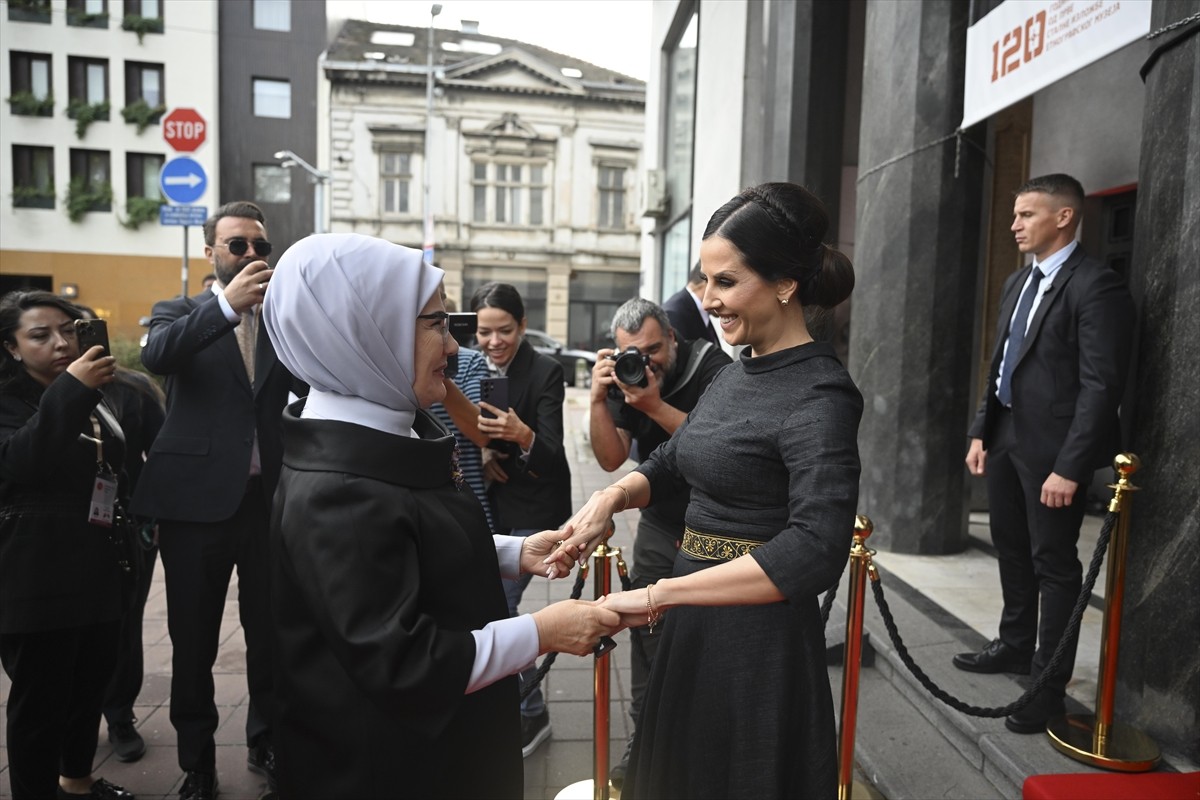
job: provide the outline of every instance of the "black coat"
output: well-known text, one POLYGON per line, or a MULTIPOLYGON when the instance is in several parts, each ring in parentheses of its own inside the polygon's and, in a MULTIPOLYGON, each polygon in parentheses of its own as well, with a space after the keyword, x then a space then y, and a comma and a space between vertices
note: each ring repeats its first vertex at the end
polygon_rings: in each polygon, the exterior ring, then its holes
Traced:
MULTIPOLYGON (((1079 483, 1086 483, 1097 468, 1111 464, 1121 445, 1118 413, 1130 361, 1134 315, 1133 303, 1122 276, 1076 248, 1061 267, 1038 306, 1021 347, 1012 376, 1012 412, 1017 451, 1028 468, 1044 476, 1052 472, 1079 483)), ((984 449, 989 448, 1000 407, 995 391, 1009 323, 1031 266, 1010 275, 1002 290, 996 343, 981 403, 968 435, 983 440, 984 449)))
POLYGON ((523 778, 516 678, 507 678, 469 695, 464 695, 475 657, 474 630, 508 616, 494 544, 481 506, 469 488, 452 480, 453 437, 427 413, 419 413, 414 427, 421 439, 392 435, 345 422, 298 419, 302 402, 284 412, 286 448, 272 525, 272 615, 274 623, 278 714, 273 734, 282 798, 520 798, 523 778))
POLYGON ((698 311, 692 294, 685 288, 676 293, 663 302, 662 307, 681 339, 689 341, 701 339, 710 341, 719 345, 718 339, 710 321, 706 324, 698 311))
POLYGON ((242 501, 250 468, 253 438, 257 432, 265 498, 269 508, 277 480, 282 451, 280 415, 295 381, 275 355, 264 325, 260 325, 256 348, 256 377, 251 387, 234 331, 236 326, 226 319, 215 294, 208 291, 191 298, 177 298, 156 303, 142 361, 151 372, 166 376, 167 410, 165 421, 151 448, 144 473, 135 490, 133 511, 143 517, 204 523, 224 521, 234 515, 242 501))
MULTIPOLYGON (((0 633, 43 631, 115 621, 122 615, 121 574, 105 528, 87 522, 92 486, 97 470, 96 445, 81 439, 79 434, 94 435, 90 417, 102 396, 65 372, 44 389, 23 374, 0 391, 0 633)), ((101 419, 104 460, 115 470, 120 471, 125 451, 118 431, 108 429, 101 419)))
POLYGON ((500 462, 509 478, 507 483, 494 483, 491 488, 500 526, 507 529, 553 529, 567 520, 572 513, 570 469, 565 455, 564 442, 563 408, 565 393, 562 367, 558 362, 535 351, 527 341, 522 341, 506 372, 509 380, 509 404, 524 423, 535 431, 535 441, 527 459, 522 459, 517 443, 496 440, 491 445, 509 456, 500 462))

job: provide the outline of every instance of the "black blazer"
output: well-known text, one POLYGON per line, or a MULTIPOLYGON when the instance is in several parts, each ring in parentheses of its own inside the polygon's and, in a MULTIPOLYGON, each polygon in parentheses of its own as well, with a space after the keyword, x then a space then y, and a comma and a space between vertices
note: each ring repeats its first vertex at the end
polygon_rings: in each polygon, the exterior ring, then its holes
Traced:
POLYGON ((277 484, 282 456, 281 415, 294 379, 277 359, 264 325, 260 325, 256 353, 256 380, 251 387, 232 324, 226 319, 215 294, 206 291, 191 298, 176 298, 155 303, 147 343, 141 353, 143 364, 154 373, 167 376, 167 417, 150 451, 133 499, 133 512, 145 517, 193 522, 218 522, 232 517, 241 503, 249 474, 253 439, 257 430, 263 487, 269 507, 277 484))
POLYGON ((535 431, 535 440, 528 459, 522 459, 517 443, 495 440, 490 445, 509 456, 500 463, 510 479, 506 483, 494 483, 490 490, 501 527, 551 529, 563 523, 572 513, 570 472, 564 448, 563 406, 565 395, 563 371, 558 362, 535 351, 527 341, 522 341, 506 373, 509 380, 509 404, 523 422, 535 431))
MULTIPOLYGON (((1110 463, 1121 447, 1118 411, 1128 373, 1135 311, 1123 277, 1077 247, 1057 273, 1035 312, 1019 353, 1009 355, 1017 359, 1012 378, 1012 410, 1018 454, 1029 468, 1047 475, 1051 472, 1080 483, 1088 481, 1093 471, 1110 463)), ((983 397, 968 435, 982 439, 985 449, 989 446, 1001 408, 995 390, 1009 323, 1031 265, 1011 275, 1002 290, 995 347, 983 397)))
POLYGON ((667 314, 673 326, 681 338, 686 341, 702 339, 718 344, 714 329, 710 322, 707 326, 697 310, 694 298, 686 288, 676 293, 662 303, 662 307, 667 314))
MULTIPOLYGON (((123 614, 121 576, 106 530, 87 522, 93 483, 97 473, 95 445, 79 437, 94 435, 90 417, 102 395, 64 371, 45 389, 24 375, 0 389, 0 633, 20 633, 63 629, 118 620, 123 614)), ((119 431, 110 429, 100 415, 104 459, 116 472, 122 469, 124 446, 119 431)))

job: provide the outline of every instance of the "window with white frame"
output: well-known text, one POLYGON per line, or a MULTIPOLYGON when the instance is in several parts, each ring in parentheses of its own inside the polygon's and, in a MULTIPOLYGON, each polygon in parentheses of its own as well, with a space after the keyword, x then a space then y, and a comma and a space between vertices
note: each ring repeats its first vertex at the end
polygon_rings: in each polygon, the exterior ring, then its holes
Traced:
POLYGON ((516 163, 507 161, 487 162, 477 161, 472 164, 473 221, 493 224, 540 226, 547 224, 546 194, 548 169, 545 163, 516 163))
POLYGON ((619 229, 625 227, 625 167, 601 165, 598 171, 598 227, 602 229, 619 229))
POLYGON ((253 0, 253 25, 256 30, 291 31, 291 0, 253 0))
POLYGON ((381 184, 380 195, 383 214, 411 214, 410 193, 412 182, 412 154, 408 152, 397 152, 381 151, 380 156, 380 176, 381 184))
POLYGON ((262 117, 287 119, 291 117, 291 90, 290 81, 259 78, 253 78, 253 112, 255 116, 262 117))

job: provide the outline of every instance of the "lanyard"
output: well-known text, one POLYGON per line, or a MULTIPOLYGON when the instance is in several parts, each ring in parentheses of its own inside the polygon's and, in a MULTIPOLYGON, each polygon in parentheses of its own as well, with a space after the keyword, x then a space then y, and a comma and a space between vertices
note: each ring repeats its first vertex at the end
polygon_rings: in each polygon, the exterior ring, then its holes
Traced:
POLYGON ((84 438, 92 442, 96 445, 98 467, 102 467, 104 463, 103 450, 102 432, 99 420, 96 414, 92 413, 89 417, 93 427, 94 438, 83 435, 84 438))

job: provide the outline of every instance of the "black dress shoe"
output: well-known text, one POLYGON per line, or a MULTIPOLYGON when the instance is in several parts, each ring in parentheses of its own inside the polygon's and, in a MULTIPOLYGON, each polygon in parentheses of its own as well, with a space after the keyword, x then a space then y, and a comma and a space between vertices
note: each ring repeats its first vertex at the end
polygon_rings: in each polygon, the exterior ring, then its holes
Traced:
POLYGON ((274 745, 267 741, 260 740, 249 747, 247 755, 247 765, 250 770, 267 778, 269 789, 274 790, 276 786, 274 745))
POLYGON ((218 781, 215 771, 211 772, 187 771, 185 775, 185 779, 179 794, 179 800, 214 800, 218 793, 218 781))
POLYGON ((1065 704, 1062 696, 1050 689, 1042 689, 1031 701, 1028 705, 1011 715, 1005 718, 1005 727, 1012 732, 1024 734, 1032 734, 1045 732, 1047 723, 1051 718, 1065 713, 1065 704))
POLYGON ((57 800, 135 800, 135 795, 120 786, 111 783, 101 777, 94 782, 89 792, 83 794, 71 793, 59 786, 56 795, 57 800))
POLYGON ((953 656, 953 665, 959 669, 970 672, 990 674, 999 673, 1029 674, 1033 654, 1023 654, 995 638, 978 653, 961 653, 953 656))

